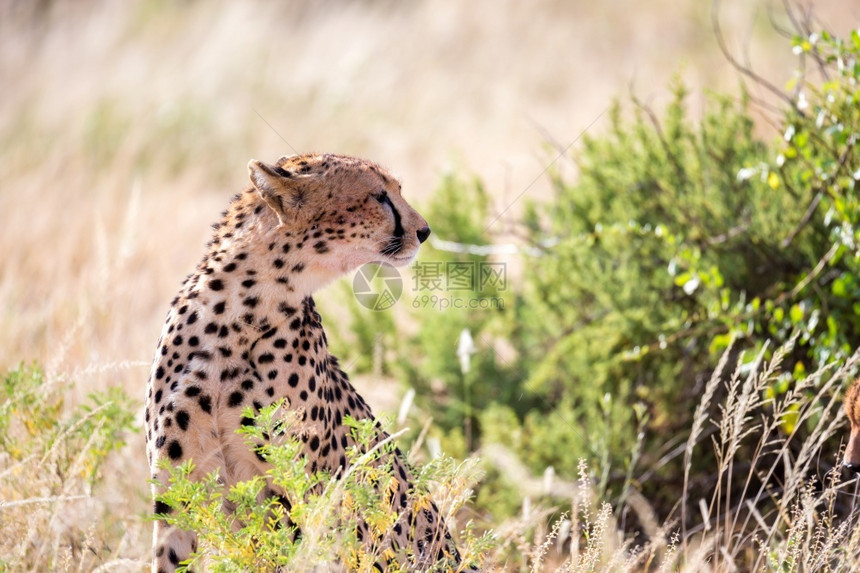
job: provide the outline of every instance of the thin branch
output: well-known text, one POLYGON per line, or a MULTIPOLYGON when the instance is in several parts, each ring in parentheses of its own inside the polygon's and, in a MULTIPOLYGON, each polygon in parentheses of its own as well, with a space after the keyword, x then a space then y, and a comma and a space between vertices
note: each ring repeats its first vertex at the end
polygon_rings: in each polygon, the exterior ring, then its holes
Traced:
MULTIPOLYGON (((797 226, 792 231, 779 245, 783 248, 787 247, 810 220, 818 206, 822 197, 825 195, 832 197, 829 191, 823 186, 819 186, 816 194, 797 226)), ((855 140, 851 138, 839 158, 831 179, 835 180, 840 174, 847 163, 855 144, 855 140)))
POLYGON ((813 280, 817 277, 827 264, 835 255, 841 243, 836 242, 824 256, 819 261, 810 273, 788 293, 786 298, 791 299, 795 297, 813 280))
POLYGON ((788 236, 783 239, 780 244, 780 248, 787 248, 803 228, 808 224, 816 210, 823 196, 823 193, 819 192, 814 197, 803 216, 794 229, 790 232, 788 236))
MULTIPOLYGON (((773 3, 768 3, 766 8, 769 22, 774 31, 784 38, 790 40, 796 36, 796 26, 794 32, 791 29, 783 27, 780 23, 776 21, 773 3)), ((790 20, 792 19, 792 15, 788 14, 790 20)), ((786 0, 783 1, 784 5, 786 0)))
POLYGON ((803 25, 809 20, 805 19, 802 21, 797 19, 795 16, 791 0, 783 0, 783 4, 785 12, 795 30, 795 33, 807 36, 809 35, 809 30, 803 25))
POLYGON ((720 49, 724 56, 736 71, 749 78, 772 93, 792 107, 801 117, 806 115, 799 109, 794 101, 782 91, 758 74, 753 71, 748 67, 743 65, 732 55, 727 46, 725 40, 719 20, 719 0, 714 0, 711 14, 713 31, 720 49))

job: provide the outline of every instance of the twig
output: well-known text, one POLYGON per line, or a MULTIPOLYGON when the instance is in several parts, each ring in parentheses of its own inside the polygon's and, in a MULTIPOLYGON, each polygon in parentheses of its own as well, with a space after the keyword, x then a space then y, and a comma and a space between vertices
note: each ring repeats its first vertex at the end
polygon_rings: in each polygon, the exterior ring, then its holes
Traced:
POLYGON ((780 246, 782 248, 787 248, 799 233, 811 219, 817 208, 822 198, 823 193, 819 192, 815 196, 808 207, 802 218, 788 236, 781 241, 780 246))
POLYGON ((810 273, 788 293, 787 298, 793 298, 799 294, 813 279, 817 277, 827 264, 833 257, 836 253, 840 245, 838 242, 833 244, 829 251, 822 257, 810 273))
POLYGON ((724 56, 727 60, 738 72, 752 80, 786 102, 789 105, 799 114, 805 117, 804 113, 791 98, 761 76, 753 71, 748 67, 741 64, 730 52, 726 44, 719 21, 719 0, 714 0, 711 14, 713 31, 719 47, 724 56))
POLYGON ((0 500, 0 511, 8 508, 26 505, 46 503, 73 501, 91 498, 87 495, 64 495, 62 496, 51 496, 31 498, 21 500, 11 501, 0 500))

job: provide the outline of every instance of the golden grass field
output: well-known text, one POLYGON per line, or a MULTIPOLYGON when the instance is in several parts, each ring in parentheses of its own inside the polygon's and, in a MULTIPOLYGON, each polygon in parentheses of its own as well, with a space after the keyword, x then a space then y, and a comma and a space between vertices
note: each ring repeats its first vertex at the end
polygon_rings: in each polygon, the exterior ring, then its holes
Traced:
MULTIPOLYGON (((0 5, 0 363, 5 371, 21 361, 40 361, 53 379, 75 381, 70 403, 97 389, 119 386, 142 401, 148 366, 169 301, 202 254, 210 228, 231 195, 246 185, 249 158, 269 160, 294 152, 329 151, 364 156, 388 166, 402 178, 405 196, 420 206, 446 170, 474 173, 484 180, 498 213, 521 196, 542 200, 549 186, 536 178, 557 153, 547 143, 567 148, 614 100, 632 94, 658 108, 669 97, 668 82, 677 73, 690 85, 697 106, 708 89, 733 90, 740 80, 720 52, 712 32, 710 3, 696 0, 657 0, 637 3, 546 0, 529 3, 442 0, 331 2, 169 2, 156 0, 64 2, 10 0, 0 5)), ((148 557, 149 542, 147 471, 142 436, 136 437, 112 468, 108 489, 86 503, 80 518, 102 528, 104 514, 127 533, 120 546, 110 549, 133 571, 148 557)), ((790 52, 769 24, 765 1, 731 0, 719 10, 729 47, 779 87, 791 78, 790 52)), ((824 26, 841 34, 860 22, 860 4, 843 0, 817 0, 814 11, 824 26)))

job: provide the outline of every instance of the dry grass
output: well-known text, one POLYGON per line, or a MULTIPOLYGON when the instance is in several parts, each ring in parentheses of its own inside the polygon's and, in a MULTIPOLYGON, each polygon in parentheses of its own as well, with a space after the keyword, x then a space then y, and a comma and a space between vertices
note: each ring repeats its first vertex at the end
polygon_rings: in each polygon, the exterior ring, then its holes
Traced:
MULTIPOLYGON (((92 390, 117 385, 142 398, 145 375, 168 301, 199 257, 210 225, 231 195, 245 184, 245 164, 250 157, 273 158, 292 150, 328 150, 369 156, 400 171, 409 197, 427 197, 441 172, 453 165, 474 171, 485 180, 499 211, 526 190, 529 197, 540 198, 544 185, 528 186, 548 161, 541 147, 547 135, 565 147, 613 98, 632 90, 659 106, 667 79, 680 69, 695 91, 736 83, 712 38, 705 4, 664 0, 636 6, 554 1, 527 4, 442 1, 275 4, 259 2, 169 3, 156 0, 113 2, 94 0, 88 3, 6 2, 0 8, 0 208, 0 371, 35 358, 47 366, 51 378, 76 382, 67 399, 72 405, 92 390)), ((142 438, 138 436, 113 463, 110 484, 94 500, 50 502, 47 517, 31 523, 62 529, 52 518, 80 509, 91 516, 93 502, 130 516, 125 537, 111 534, 108 554, 118 559, 145 559, 149 542, 141 516, 148 507, 142 438)), ((755 65, 780 86, 789 67, 768 52, 774 41, 764 22, 762 5, 739 1, 725 3, 724 20, 733 47, 747 50, 755 65)), ((857 8, 839 0, 817 1, 820 17, 839 33, 858 20, 857 8)), ((795 479, 792 492, 805 491, 795 479)))
POLYGON ((710 499, 691 499, 681 493, 676 518, 689 513, 697 525, 688 531, 672 518, 655 528, 646 502, 633 490, 626 503, 642 525, 644 537, 624 532, 611 507, 595 497, 588 469, 581 461, 579 487, 570 497, 570 509, 562 512, 548 532, 545 523, 558 508, 524 509, 522 518, 499 528, 500 540, 496 560, 515 560, 518 569, 570 571, 678 571, 682 572, 773 571, 854 571, 860 566, 860 517, 857 513, 857 477, 845 481, 839 467, 828 466, 822 447, 833 435, 844 430, 844 419, 834 389, 845 383, 860 361, 860 351, 835 372, 826 367, 799 382, 793 390, 775 400, 765 399, 767 387, 780 375, 781 360, 787 348, 781 348, 769 362, 761 355, 751 364, 728 349, 701 400, 700 412, 713 411, 715 387, 727 392, 719 405, 720 416, 712 420, 697 418, 690 432, 687 449, 713 447, 718 454, 717 483, 710 499), (812 430, 797 448, 789 449, 790 440, 801 426, 812 430), (746 482, 739 492, 727 476, 739 474, 736 465, 745 467, 746 482), (789 419, 794 426, 788 435, 781 429, 789 419), (725 370, 730 361, 737 361, 731 376, 725 370), (811 400, 803 394, 813 388, 816 396, 811 400), (716 429, 712 439, 707 439, 707 429, 716 429), (821 467, 834 467, 822 474, 821 467))

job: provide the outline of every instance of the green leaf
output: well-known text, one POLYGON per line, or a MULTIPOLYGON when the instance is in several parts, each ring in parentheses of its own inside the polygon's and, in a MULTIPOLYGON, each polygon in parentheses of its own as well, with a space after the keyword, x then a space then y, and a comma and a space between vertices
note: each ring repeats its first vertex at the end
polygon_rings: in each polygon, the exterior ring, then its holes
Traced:
POLYGON ((832 294, 838 297, 845 298, 848 296, 848 287, 844 275, 835 279, 832 284, 831 289, 832 294))
POLYGON ((796 304, 791 307, 790 312, 790 318, 791 322, 795 324, 799 324, 803 320, 804 314, 803 308, 800 304, 796 304))

